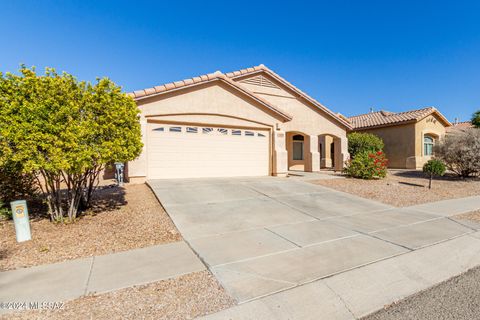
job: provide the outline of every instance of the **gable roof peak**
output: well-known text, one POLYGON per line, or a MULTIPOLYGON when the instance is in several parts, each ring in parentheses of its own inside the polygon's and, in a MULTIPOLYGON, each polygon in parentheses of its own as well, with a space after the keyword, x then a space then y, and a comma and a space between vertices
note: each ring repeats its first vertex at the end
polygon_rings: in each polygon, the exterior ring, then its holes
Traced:
POLYGON ((289 90, 295 93, 295 96, 302 98, 312 105, 318 109, 322 111, 348 129, 352 128, 350 123, 338 115, 304 92, 302 91, 275 72, 261 63, 260 65, 248 68, 230 72, 225 73, 225 76, 234 80, 238 78, 242 78, 259 72, 263 72, 275 80, 280 83, 289 90))

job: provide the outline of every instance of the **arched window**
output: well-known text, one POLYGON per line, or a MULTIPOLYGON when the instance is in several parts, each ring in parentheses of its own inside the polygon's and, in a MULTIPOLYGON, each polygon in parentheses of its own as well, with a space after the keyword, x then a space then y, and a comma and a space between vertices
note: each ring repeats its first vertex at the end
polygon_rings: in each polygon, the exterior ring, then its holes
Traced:
POLYGON ((301 135, 297 135, 299 134, 292 136, 293 144, 293 160, 304 160, 304 154, 303 156, 304 150, 304 137, 301 135))
POLYGON ((424 138, 424 156, 431 156, 433 155, 434 139, 433 137, 425 135, 424 138))
POLYGON ((296 134, 298 135, 294 135, 292 139, 295 141, 304 141, 304 136, 300 135, 296 134))

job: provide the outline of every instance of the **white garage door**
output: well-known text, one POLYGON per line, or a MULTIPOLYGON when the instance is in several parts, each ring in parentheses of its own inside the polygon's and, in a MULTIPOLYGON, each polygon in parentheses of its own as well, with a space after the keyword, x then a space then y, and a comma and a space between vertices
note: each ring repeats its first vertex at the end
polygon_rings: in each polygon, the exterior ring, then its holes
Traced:
POLYGON ((264 130, 253 130, 212 127, 204 126, 169 125, 154 123, 149 123, 147 136, 148 170, 148 179, 155 179, 211 177, 250 176, 264 176, 269 175, 269 132, 264 130))

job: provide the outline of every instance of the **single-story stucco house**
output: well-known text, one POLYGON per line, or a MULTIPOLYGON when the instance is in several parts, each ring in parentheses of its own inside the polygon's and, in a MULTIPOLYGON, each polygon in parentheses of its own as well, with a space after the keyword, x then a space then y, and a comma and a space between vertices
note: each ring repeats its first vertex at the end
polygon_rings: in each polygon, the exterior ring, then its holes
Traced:
POLYGON ((212 177, 286 175, 289 170, 319 171, 321 167, 332 167, 340 171, 348 155, 346 134, 351 128, 350 123, 263 65, 227 73, 217 72, 129 93, 141 109, 141 124, 144 147, 141 156, 128 164, 128 173, 130 181, 143 181, 147 179, 212 177))
POLYGON ((376 135, 383 139, 385 146, 384 150, 389 162, 389 168, 396 168, 415 169, 422 168, 423 164, 431 158, 433 154, 433 148, 436 142, 446 134, 446 128, 451 126, 450 122, 434 107, 428 107, 426 108, 396 113, 385 111, 372 112, 350 117, 348 119, 353 127, 352 131, 358 132, 371 133, 376 135))

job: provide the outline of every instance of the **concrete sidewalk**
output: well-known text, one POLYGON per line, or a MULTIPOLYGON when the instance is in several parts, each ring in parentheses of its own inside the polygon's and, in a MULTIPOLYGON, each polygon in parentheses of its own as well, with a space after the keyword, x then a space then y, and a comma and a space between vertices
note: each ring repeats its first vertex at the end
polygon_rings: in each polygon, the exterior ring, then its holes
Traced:
MULTIPOLYGON (((162 280, 193 272, 205 270, 205 267, 184 241, 131 250, 107 255, 79 259, 58 263, 8 271, 0 273, 0 302, 57 302, 74 299, 90 293, 101 293, 162 280)), ((0 310, 0 314, 8 310, 0 310)))
POLYGON ((477 232, 421 249, 351 270, 320 280, 316 281, 255 300, 241 304, 218 313, 202 317, 203 320, 238 319, 332 319, 338 320, 346 319, 357 319, 417 292, 431 287, 450 278, 458 275, 480 264, 480 233, 477 232))

